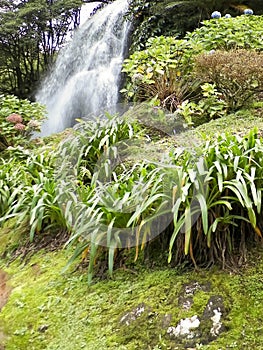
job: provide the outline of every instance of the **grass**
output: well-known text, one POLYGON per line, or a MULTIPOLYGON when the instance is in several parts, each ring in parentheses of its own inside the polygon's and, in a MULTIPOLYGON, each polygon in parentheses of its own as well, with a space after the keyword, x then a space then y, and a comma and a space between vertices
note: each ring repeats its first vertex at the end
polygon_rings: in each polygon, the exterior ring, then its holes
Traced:
POLYGON ((180 349, 180 344, 168 338, 166 333, 168 326, 164 326, 164 320, 167 315, 171 315, 171 325, 175 326, 181 318, 190 317, 196 314, 201 315, 210 296, 215 295, 223 295, 228 314, 224 322, 228 331, 208 345, 198 345, 200 349, 216 350, 221 349, 263 349, 262 306, 263 291, 261 274, 263 263, 259 253, 255 254, 251 264, 237 273, 225 272, 216 270, 195 272, 190 271, 182 273, 178 270, 169 268, 151 270, 143 269, 131 271, 117 270, 113 279, 99 280, 92 286, 88 287, 86 275, 79 271, 71 271, 62 276, 61 271, 67 260, 67 251, 60 251, 49 253, 41 251, 34 255, 27 265, 22 265, 18 260, 7 266, 1 265, 9 274, 13 290, 8 302, 0 314, 0 328, 6 336, 6 350, 25 349, 97 350, 106 349, 126 350, 141 349, 180 349), (210 292, 198 291, 194 297, 194 304, 190 310, 184 310, 178 306, 178 297, 184 284, 193 281, 204 283, 211 282, 210 292), (122 317, 144 303, 146 311, 128 326, 120 322, 122 317))
POLYGON ((193 146, 196 142, 200 142, 205 140, 216 139, 221 133, 228 132, 233 132, 241 136, 246 134, 252 129, 256 126, 260 132, 263 130, 263 114, 261 109, 258 109, 255 113, 250 110, 242 110, 233 114, 227 115, 218 119, 212 120, 193 129, 187 131, 175 137, 175 140, 178 145, 182 145, 189 144, 190 141, 193 146))

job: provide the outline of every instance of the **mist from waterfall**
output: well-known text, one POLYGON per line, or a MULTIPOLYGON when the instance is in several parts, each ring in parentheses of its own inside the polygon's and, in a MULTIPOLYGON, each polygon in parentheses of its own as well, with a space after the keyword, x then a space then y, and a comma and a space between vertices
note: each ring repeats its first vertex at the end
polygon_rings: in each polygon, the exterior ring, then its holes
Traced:
POLYGON ((54 67, 49 75, 43 82, 42 86, 36 97, 37 101, 46 105, 48 113, 48 118, 42 127, 41 136, 49 135, 63 130, 74 125, 76 118, 83 118, 91 115, 95 115, 103 110, 113 112, 118 100, 121 71, 130 25, 123 17, 128 7, 128 0, 116 0, 99 11, 92 17, 88 19, 75 33, 72 40, 60 51, 54 67))

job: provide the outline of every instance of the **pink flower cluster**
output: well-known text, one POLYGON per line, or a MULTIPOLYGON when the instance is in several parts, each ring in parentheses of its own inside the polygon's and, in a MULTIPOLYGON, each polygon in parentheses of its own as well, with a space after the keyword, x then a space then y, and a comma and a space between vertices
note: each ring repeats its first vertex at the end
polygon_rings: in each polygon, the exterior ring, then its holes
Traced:
POLYGON ((6 121, 16 124, 18 123, 22 123, 23 121, 22 117, 18 114, 12 113, 14 114, 10 114, 6 119, 6 121))
POLYGON ((10 114, 7 118, 6 116, 6 121, 10 122, 11 123, 15 124, 14 126, 14 130, 15 129, 19 131, 21 131, 25 129, 25 125, 21 122, 23 122, 23 117, 22 119, 21 115, 14 113, 10 114))
POLYGON ((14 129, 19 130, 21 131, 25 129, 25 125, 21 123, 17 123, 14 125, 14 129))

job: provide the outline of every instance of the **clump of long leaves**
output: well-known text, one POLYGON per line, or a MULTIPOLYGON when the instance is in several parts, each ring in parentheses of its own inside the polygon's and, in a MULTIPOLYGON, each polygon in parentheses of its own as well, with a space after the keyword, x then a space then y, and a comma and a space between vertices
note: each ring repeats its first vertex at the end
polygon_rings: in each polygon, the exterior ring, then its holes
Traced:
POLYGON ((79 120, 79 124, 75 129, 73 136, 65 140, 58 151, 58 158, 64 160, 63 164, 59 159, 59 173, 62 178, 64 174, 68 174, 68 167, 69 163, 74 166, 75 170, 74 174, 81 183, 89 183, 94 172, 97 164, 101 156, 113 145, 125 140, 140 137, 141 128, 139 124, 136 120, 132 120, 116 115, 105 114, 105 116, 94 120, 82 121, 84 120, 79 120))
POLYGON ((23 187, 22 184, 22 180, 23 178, 21 170, 17 165, 14 158, 6 160, 2 159, 0 166, 0 217, 3 217, 5 215, 16 200, 19 193, 21 193, 23 187))
POLYGON ((35 234, 48 230, 64 230, 68 228, 63 211, 58 202, 59 195, 56 180, 54 176, 54 168, 52 165, 54 154, 47 152, 34 154, 21 148, 17 149, 13 148, 14 155, 7 161, 1 159, 0 171, 1 191, 1 195, 0 199, 1 205, 1 213, 0 224, 4 224, 11 218, 15 218, 16 227, 27 224, 29 228, 29 234, 30 242, 34 240, 35 234))
POLYGON ((21 225, 27 225, 29 229, 29 237, 32 242, 36 235, 45 231, 55 231, 59 230, 71 232, 74 221, 74 208, 78 208, 78 202, 89 196, 90 188, 84 184, 89 183, 99 158, 111 145, 130 138, 139 133, 139 127, 137 122, 129 122, 123 118, 115 116, 110 117, 86 123, 82 122, 74 137, 63 143, 62 147, 56 152, 47 148, 33 152, 22 147, 10 147, 3 153, 0 159, 0 225, 6 224, 13 217, 17 227, 21 225), (77 186, 75 195, 71 185, 72 178, 77 186), (73 171, 69 177, 69 170, 73 171), (66 181, 62 180, 66 177, 66 181))
POLYGON ((164 190, 165 174, 161 168, 156 167, 152 164, 142 163, 133 164, 133 167, 123 165, 122 173, 118 175, 112 171, 112 181, 102 182, 97 178, 97 174, 94 174, 92 187, 92 191, 83 204, 78 206, 78 211, 75 211, 75 219, 72 236, 67 244, 75 244, 77 241, 77 247, 72 260, 81 254, 89 247, 90 253, 90 259, 88 273, 89 281, 91 281, 96 256, 99 246, 103 246, 107 248, 108 252, 108 263, 110 275, 113 269, 115 251, 119 248, 128 248, 132 246, 136 246, 136 258, 138 257, 139 247, 143 249, 147 241, 153 238, 157 233, 163 231, 158 226, 164 225, 158 218, 167 215, 169 198, 164 190))
POLYGON ((238 252, 241 260, 245 258, 245 248, 262 236, 261 232, 263 227, 262 214, 262 178, 263 147, 262 142, 254 129, 246 138, 232 135, 222 135, 215 141, 208 142, 202 150, 202 156, 194 155, 178 149, 171 153, 170 163, 161 165, 144 162, 123 168, 123 172, 119 175, 115 173, 107 162, 111 176, 107 181, 101 181, 98 172, 94 172, 88 194, 76 211, 73 232, 68 244, 77 244, 76 250, 71 260, 72 262, 78 255, 89 256, 89 282, 91 282, 99 246, 104 246, 108 253, 109 272, 112 273, 116 251, 120 248, 132 246, 136 246, 136 259, 140 249, 144 249, 146 243, 161 233, 167 235, 169 244, 166 248, 169 256, 168 261, 180 262, 189 256, 196 266, 203 263, 210 264, 220 261, 225 265, 227 258, 238 252))
POLYGON ((178 253, 178 244, 176 240, 180 235, 184 237, 184 243, 180 242, 180 247, 184 246, 184 255, 190 254, 194 263, 199 262, 211 263, 217 260, 223 261, 237 249, 241 260, 245 257, 245 251, 246 245, 254 241, 258 237, 262 238, 263 223, 262 218, 262 178, 263 146, 262 141, 257 135, 256 130, 252 130, 247 137, 240 137, 232 135, 221 135, 216 142, 212 141, 207 143, 203 151, 203 155, 199 162, 191 166, 189 162, 184 170, 184 175, 181 182, 174 184, 174 190, 176 194, 173 199, 174 204, 172 210, 174 217, 174 230, 170 239, 169 252, 169 261, 171 261, 174 250, 177 256, 177 260, 182 257, 178 253))

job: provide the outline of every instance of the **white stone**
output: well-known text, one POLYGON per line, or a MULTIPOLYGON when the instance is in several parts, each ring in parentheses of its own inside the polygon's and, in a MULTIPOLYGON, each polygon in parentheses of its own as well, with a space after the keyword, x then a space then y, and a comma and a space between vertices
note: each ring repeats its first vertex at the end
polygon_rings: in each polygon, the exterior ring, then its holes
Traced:
POLYGON ((138 307, 135 312, 137 318, 138 317, 145 311, 145 310, 146 309, 142 306, 143 307, 138 307))
POLYGON ((222 327, 222 323, 220 322, 222 314, 220 311, 220 308, 219 310, 215 309, 214 311, 213 309, 214 314, 215 315, 211 317, 213 324, 212 328, 210 330, 211 335, 214 336, 218 336, 221 328, 222 327))
POLYGON ((195 315, 190 318, 182 319, 180 321, 176 327, 169 327, 167 331, 167 333, 176 337, 185 336, 187 336, 187 338, 192 338, 194 335, 195 334, 191 331, 194 329, 198 328, 200 324, 200 320, 198 319, 197 315, 195 315))

